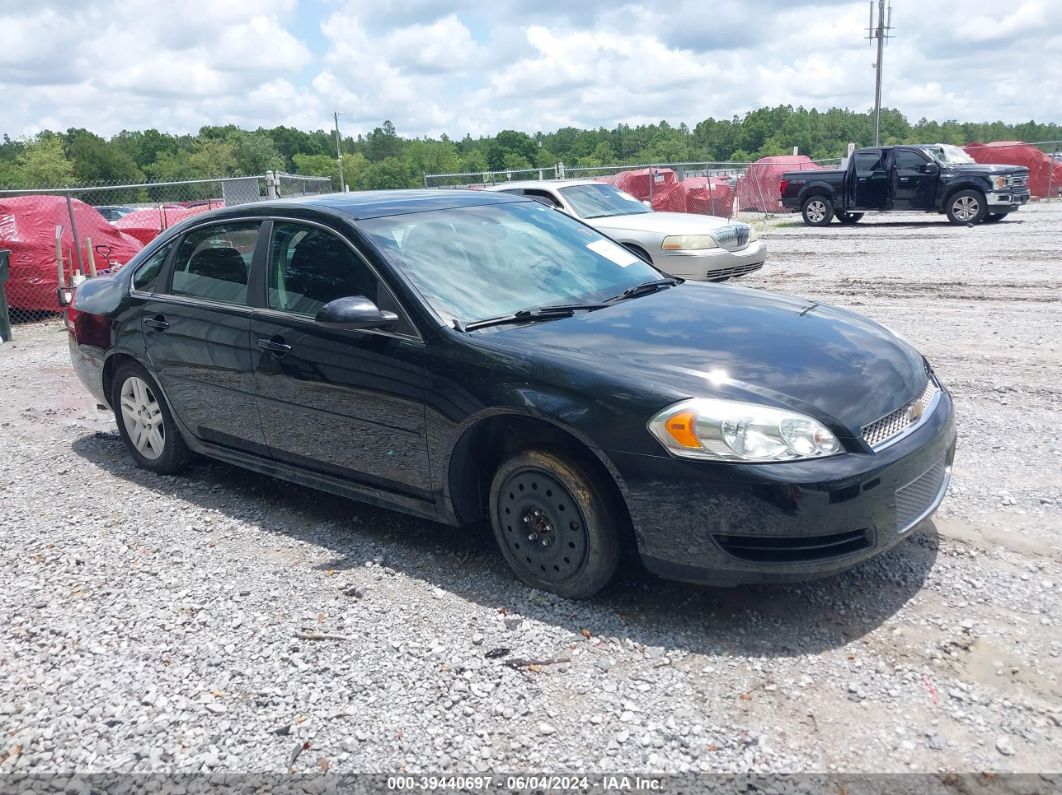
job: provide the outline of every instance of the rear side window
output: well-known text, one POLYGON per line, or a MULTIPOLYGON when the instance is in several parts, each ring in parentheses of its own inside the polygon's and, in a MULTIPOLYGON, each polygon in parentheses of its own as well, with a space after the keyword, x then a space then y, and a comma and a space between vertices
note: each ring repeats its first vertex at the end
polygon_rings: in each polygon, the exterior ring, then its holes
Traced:
POLYGON ((881 152, 877 150, 873 151, 856 153, 855 158, 855 167, 857 174, 870 174, 875 171, 883 169, 881 152))
POLYGON ((236 223, 215 225, 189 232, 182 240, 175 258, 171 288, 172 293, 224 303, 246 305, 248 276, 259 229, 259 222, 236 223))
POLYGON ((133 277, 133 290, 149 293, 154 291, 159 276, 169 254, 172 249, 172 243, 161 248, 147 259, 142 265, 138 267, 133 277))

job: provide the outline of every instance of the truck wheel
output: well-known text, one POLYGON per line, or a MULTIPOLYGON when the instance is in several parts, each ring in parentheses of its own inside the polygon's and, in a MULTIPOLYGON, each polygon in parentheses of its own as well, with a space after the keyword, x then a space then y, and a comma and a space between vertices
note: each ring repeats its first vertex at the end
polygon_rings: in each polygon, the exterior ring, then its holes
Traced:
POLYGON ((619 559, 619 538, 623 519, 605 484, 573 458, 545 450, 526 450, 516 453, 502 464, 494 476, 490 493, 490 513, 495 537, 506 561, 518 577, 529 586, 573 599, 589 598, 602 589, 614 575, 619 559))
POLYGON ((975 190, 963 190, 956 193, 949 198, 946 207, 946 213, 949 220, 952 224, 977 224, 985 217, 987 205, 983 194, 975 190))
POLYGON ((864 213, 854 213, 839 211, 835 213, 838 221, 843 224, 849 225, 857 223, 863 217, 864 213))
POLYGON ((809 198, 804 202, 802 209, 802 214, 805 224, 812 226, 823 226, 829 224, 833 215, 833 208, 831 200, 824 196, 817 195, 809 198))

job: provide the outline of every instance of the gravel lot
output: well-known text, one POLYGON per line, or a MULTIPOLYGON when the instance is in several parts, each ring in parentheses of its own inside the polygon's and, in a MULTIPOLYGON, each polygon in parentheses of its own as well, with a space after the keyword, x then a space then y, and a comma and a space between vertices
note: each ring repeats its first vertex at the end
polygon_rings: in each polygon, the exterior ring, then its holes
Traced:
POLYGON ((960 439, 952 489, 935 519, 890 553, 843 576, 806 585, 722 590, 675 585, 632 572, 592 603, 575 603, 527 590, 510 577, 487 532, 460 531, 308 491, 217 463, 197 462, 183 477, 159 477, 132 467, 109 417, 97 411, 69 368, 64 331, 56 321, 16 327, 16 343, 0 346, 0 569, 7 588, 0 637, 0 771, 501 771, 557 772, 1061 770, 1062 766, 1062 410, 1062 241, 1062 205, 1031 205, 1001 225, 957 228, 925 215, 869 217, 855 228, 808 229, 788 217, 772 222, 768 268, 740 282, 851 307, 885 322, 924 350, 956 397, 960 439), (521 668, 505 665, 514 658, 569 661, 521 668))

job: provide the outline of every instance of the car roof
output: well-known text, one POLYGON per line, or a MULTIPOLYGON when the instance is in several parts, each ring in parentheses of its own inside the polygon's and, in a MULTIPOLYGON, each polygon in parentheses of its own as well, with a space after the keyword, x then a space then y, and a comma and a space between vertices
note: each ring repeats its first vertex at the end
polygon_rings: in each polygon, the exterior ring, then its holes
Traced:
POLYGON ((503 191, 507 189, 546 188, 559 188, 579 185, 596 184, 607 184, 590 179, 571 179, 567 180, 534 180, 512 181, 489 186, 485 190, 493 192, 503 191))
POLYGON ((494 193, 481 190, 443 189, 423 190, 387 190, 334 193, 242 204, 215 211, 211 217, 216 218, 225 215, 267 215, 281 210, 316 209, 335 215, 341 215, 357 220, 471 206, 478 206, 530 200, 523 197, 494 193))

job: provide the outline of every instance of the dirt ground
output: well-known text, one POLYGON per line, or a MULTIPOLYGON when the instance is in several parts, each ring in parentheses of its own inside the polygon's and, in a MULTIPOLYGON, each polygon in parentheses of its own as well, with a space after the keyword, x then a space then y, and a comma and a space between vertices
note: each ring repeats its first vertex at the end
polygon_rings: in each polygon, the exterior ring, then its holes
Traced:
POLYGON ((805 296, 853 309, 883 322, 921 348, 955 398, 960 441, 950 491, 936 517, 890 553, 845 575, 803 585, 722 590, 684 586, 631 574, 591 603, 572 603, 527 591, 508 575, 489 539, 313 493, 219 464, 200 462, 181 478, 160 478, 130 467, 109 416, 99 413, 70 370, 64 329, 55 321, 15 327, 15 342, 0 346, 0 561, 9 612, 0 633, 0 770, 317 770, 324 758, 334 771, 583 769, 637 771, 1059 771, 1062 757, 1062 203, 1030 205, 1000 224, 955 228, 934 215, 871 215, 854 227, 805 228, 794 215, 765 223, 770 255, 765 269, 734 284, 805 296), (571 662, 528 674, 483 659, 485 650, 503 646, 526 658, 566 653, 571 662), (356 642, 294 642, 305 624, 356 642))

